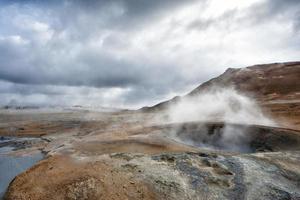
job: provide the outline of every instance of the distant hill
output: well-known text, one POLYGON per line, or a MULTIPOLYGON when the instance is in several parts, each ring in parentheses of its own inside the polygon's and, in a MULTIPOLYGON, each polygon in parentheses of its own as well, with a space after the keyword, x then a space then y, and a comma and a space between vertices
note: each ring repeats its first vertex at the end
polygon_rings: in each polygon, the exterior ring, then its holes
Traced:
POLYGON ((155 105, 151 107, 144 107, 140 109, 143 111, 152 111, 161 110, 166 108, 173 103, 178 101, 179 99, 200 94, 205 91, 214 87, 232 87, 241 92, 254 97, 258 102, 263 103, 282 101, 300 101, 300 61, 298 62, 275 63, 267 64, 263 64, 242 68, 228 68, 224 73, 217 77, 205 82, 193 90, 185 96, 181 97, 175 97, 172 99, 155 105))

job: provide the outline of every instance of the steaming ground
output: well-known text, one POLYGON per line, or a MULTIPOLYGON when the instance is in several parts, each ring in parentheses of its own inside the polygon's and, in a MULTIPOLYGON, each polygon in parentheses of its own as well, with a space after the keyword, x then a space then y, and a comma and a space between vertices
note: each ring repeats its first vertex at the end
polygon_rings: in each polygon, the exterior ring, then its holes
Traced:
MULTIPOLYGON (((129 199, 137 200, 144 199, 184 200, 189 199, 270 199, 297 199, 300 195, 300 190, 297 186, 298 174, 300 142, 299 132, 289 130, 248 125, 236 125, 229 122, 204 124, 203 122, 181 123, 172 122, 168 117, 157 118, 158 113, 148 113, 123 111, 113 112, 100 112, 84 110, 73 110, 67 109, 54 112, 28 110, 22 111, 0 112, 0 134, 8 136, 29 136, 40 137, 39 141, 33 140, 9 143, 17 150, 10 152, 11 155, 27 155, 42 151, 46 158, 12 180, 5 196, 6 200, 27 199, 37 200, 68 199, 114 199, 118 200, 129 199), (176 136, 178 140, 171 138, 172 133, 176 136), (261 181, 256 181, 259 176, 261 181)), ((237 108, 233 106, 231 113, 238 112, 243 106, 237 108)), ((239 98, 233 98, 235 103, 246 104, 239 101, 240 95, 235 95, 239 98)), ((218 91, 219 96, 226 92, 218 91)))
MULTIPOLYGON (((211 123, 224 123, 224 127, 216 131, 220 132, 214 134, 221 135, 220 139, 215 138, 214 140, 219 140, 213 145, 209 144, 204 138, 204 142, 196 138, 191 139, 188 133, 179 136, 180 131, 176 130, 176 129, 167 133, 168 136, 177 141, 193 146, 209 149, 224 150, 236 152, 252 152, 249 143, 248 125, 276 126, 276 122, 264 114, 262 110, 254 99, 238 92, 232 88, 227 88, 213 87, 211 89, 194 96, 189 96, 181 99, 173 105, 169 106, 164 116, 158 119, 159 122, 172 123, 194 122, 211 123), (244 126, 237 126, 234 124, 241 124, 244 126)), ((201 138, 203 138, 209 134, 207 128, 203 127, 197 131, 196 135, 201 138)), ((194 129, 192 134, 196 134, 194 129)))

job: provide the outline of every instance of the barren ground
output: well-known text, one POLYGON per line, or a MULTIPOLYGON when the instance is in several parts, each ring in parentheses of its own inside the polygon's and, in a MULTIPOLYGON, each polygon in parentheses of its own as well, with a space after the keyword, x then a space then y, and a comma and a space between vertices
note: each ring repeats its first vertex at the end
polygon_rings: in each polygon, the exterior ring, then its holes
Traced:
MULTIPOLYGON (((41 111, 11 111, 3 110, 1 115, 1 135, 12 136, 27 136, 42 137, 41 142, 27 144, 26 148, 13 151, 14 155, 27 154, 41 150, 45 154, 46 158, 14 179, 6 192, 5 199, 141 199, 241 199, 245 198, 254 199, 263 196, 267 199, 294 199, 299 198, 300 170, 299 148, 300 141, 299 132, 286 129, 272 129, 254 126, 253 133, 261 132, 262 137, 252 144, 254 150, 261 153, 245 154, 200 148, 176 141, 166 135, 174 130, 186 130, 191 133, 199 123, 188 125, 163 125, 158 119, 155 113, 141 113, 129 112, 107 113, 84 111, 61 111, 57 112, 41 111), (258 184, 257 177, 265 177, 258 184)), ((204 125, 210 129, 222 130, 222 124, 204 125)), ((207 138, 197 138, 202 141, 214 141, 207 138)))

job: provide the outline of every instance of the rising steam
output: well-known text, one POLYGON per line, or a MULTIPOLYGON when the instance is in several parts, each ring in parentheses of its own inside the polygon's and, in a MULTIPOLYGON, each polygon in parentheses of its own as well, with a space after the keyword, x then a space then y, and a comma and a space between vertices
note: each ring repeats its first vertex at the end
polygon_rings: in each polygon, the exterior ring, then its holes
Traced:
POLYGON ((191 145, 196 146, 229 150, 229 151, 250 152, 249 141, 250 141, 247 125, 261 125, 272 126, 276 125, 274 121, 265 116, 256 101, 242 94, 231 88, 215 88, 202 93, 197 96, 190 97, 186 97, 169 107, 167 111, 167 118, 169 123, 186 122, 194 121, 201 122, 221 122, 225 124, 223 128, 216 130, 218 132, 211 135, 205 127, 202 127, 197 131, 190 132, 186 129, 184 134, 178 130, 172 131, 171 136, 172 138, 191 145), (244 126, 237 126, 232 124, 241 124, 244 126), (217 134, 220 137, 216 137, 217 134))
POLYGON ((273 121, 265 116, 262 112, 260 108, 254 100, 246 96, 239 93, 235 90, 231 88, 221 89, 215 88, 208 91, 197 96, 189 97, 185 98, 168 108, 168 119, 172 122, 202 121, 211 121, 216 122, 216 121, 229 123, 246 124, 253 124, 266 125, 271 126, 276 124, 273 121))

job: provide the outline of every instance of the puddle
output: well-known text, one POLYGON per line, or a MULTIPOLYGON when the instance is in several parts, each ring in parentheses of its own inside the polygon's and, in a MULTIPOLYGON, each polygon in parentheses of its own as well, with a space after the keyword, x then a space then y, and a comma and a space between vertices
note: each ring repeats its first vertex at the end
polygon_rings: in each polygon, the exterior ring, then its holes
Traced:
POLYGON ((25 138, 19 138, 15 140, 12 138, 1 138, 0 141, 0 199, 2 199, 9 184, 15 177, 16 176, 26 170, 32 166, 37 162, 42 159, 43 159, 44 155, 43 154, 39 152, 26 155, 18 156, 11 154, 10 153, 17 149, 18 149, 19 146, 14 145, 16 144, 15 142, 23 141, 27 141, 27 139, 25 138))
POLYGON ((5 147, 1 147, 0 150, 0 157, 1 159, 2 155, 8 154, 8 153, 12 152, 15 148, 11 146, 3 146, 5 147))

